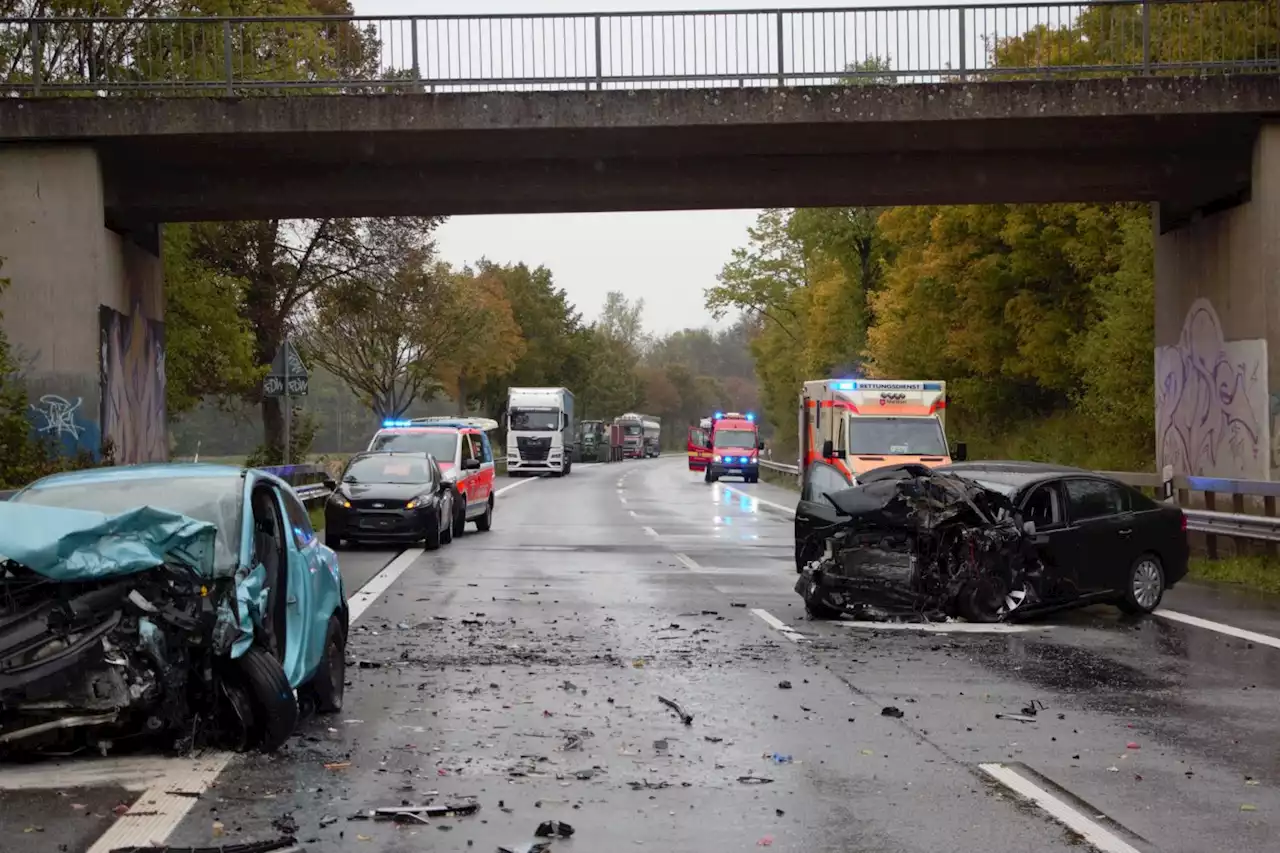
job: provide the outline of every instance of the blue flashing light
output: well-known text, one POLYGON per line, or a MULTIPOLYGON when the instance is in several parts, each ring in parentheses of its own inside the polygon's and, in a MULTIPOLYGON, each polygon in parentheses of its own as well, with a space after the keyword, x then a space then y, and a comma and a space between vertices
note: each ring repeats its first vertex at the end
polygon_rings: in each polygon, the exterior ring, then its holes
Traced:
POLYGON ((713 416, 714 419, 720 419, 724 417, 724 413, 717 411, 713 416))
POLYGON ((833 386, 836 390, 854 390, 856 387, 856 382, 850 381, 836 382, 833 386))
POLYGON ((754 414, 752 413, 747 413, 746 415, 746 419, 750 422, 754 422, 755 418, 754 414))
POLYGON ((411 426, 411 421, 407 420, 383 420, 383 428, 394 428, 411 426))
POLYGON ((747 463, 749 462, 749 458, 747 457, 740 457, 740 461, 743 463, 747 463))

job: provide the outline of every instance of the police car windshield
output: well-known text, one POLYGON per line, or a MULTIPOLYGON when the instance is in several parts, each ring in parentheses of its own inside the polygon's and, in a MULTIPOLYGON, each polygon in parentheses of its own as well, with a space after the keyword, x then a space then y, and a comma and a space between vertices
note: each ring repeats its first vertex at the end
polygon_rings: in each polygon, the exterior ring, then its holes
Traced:
POLYGON ((755 446, 755 433, 750 430, 717 430, 714 435, 714 445, 715 449, 730 448, 750 448, 755 446))
POLYGON ((857 416, 848 418, 849 432, 849 453, 856 455, 910 455, 945 456, 947 452, 940 426, 934 418, 904 418, 857 416))
POLYGON ((433 456, 442 464, 453 464, 458 434, 449 432, 385 432, 377 435, 369 449, 377 451, 391 451, 427 453, 433 456))
POLYGON ((544 411, 535 411, 516 409, 510 412, 510 429, 521 431, 554 431, 560 428, 560 413, 554 410, 544 411))
POLYGON ((429 483, 431 479, 430 467, 425 457, 402 455, 386 455, 358 458, 352 461, 344 473, 343 481, 365 484, 408 484, 429 483))

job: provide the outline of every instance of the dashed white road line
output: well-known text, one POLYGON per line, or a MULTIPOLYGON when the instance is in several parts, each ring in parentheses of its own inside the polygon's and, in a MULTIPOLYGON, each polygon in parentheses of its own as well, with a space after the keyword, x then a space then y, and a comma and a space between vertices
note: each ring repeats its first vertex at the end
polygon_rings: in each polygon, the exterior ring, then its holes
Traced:
POLYGON ((649 526, 645 526, 643 529, 645 533, 649 535, 654 537, 658 537, 659 535, 655 529, 649 526))
POLYGON ((682 553, 675 553, 675 557, 688 569, 696 571, 701 568, 699 564, 687 555, 682 553))
POLYGON ((620 502, 624 505, 628 503, 627 498, 620 495, 619 498, 620 502))
POLYGON ((762 498, 750 492, 727 485, 720 484, 727 491, 748 497, 763 506, 768 507, 781 513, 789 517, 794 517, 795 513, 794 507, 788 507, 762 498))
POLYGON ((837 620, 830 623, 842 627, 854 629, 916 631, 933 633, 1008 634, 1047 630, 1054 626, 1045 624, 973 623, 964 622, 934 623, 898 623, 852 620, 837 620))
POLYGON ((630 515, 634 518, 638 518, 639 514, 634 510, 629 510, 630 515))
POLYGON ((1139 850, 1049 792, 1036 785, 1010 768, 1000 764, 982 764, 978 767, 989 776, 1009 789, 1039 806, 1054 819, 1082 837, 1101 853, 1142 853, 1139 850))
MULTIPOLYGON (((6 770, 2 787, 35 789, 64 788, 77 784, 108 783, 143 792, 126 813, 118 818, 86 853, 104 853, 121 848, 146 847, 164 843, 190 811, 197 800, 193 795, 206 791, 235 757, 235 753, 219 751, 202 754, 194 759, 163 759, 147 761, 71 762, 40 768, 24 775, 16 775, 6 770)), ((348 600, 350 622, 354 624, 425 551, 414 547, 403 552, 385 566, 348 600)), ((517 480, 493 492, 494 496, 500 496, 535 479, 517 480)))
POLYGON ((769 613, 767 610, 758 608, 751 610, 752 614, 763 620, 768 625, 781 633, 790 640, 797 643, 806 642, 805 638, 800 632, 796 631, 776 617, 769 613))
POLYGON ((1170 610, 1160 609, 1155 611, 1154 615, 1240 639, 1280 649, 1280 638, 1241 629, 1225 624, 1170 610))

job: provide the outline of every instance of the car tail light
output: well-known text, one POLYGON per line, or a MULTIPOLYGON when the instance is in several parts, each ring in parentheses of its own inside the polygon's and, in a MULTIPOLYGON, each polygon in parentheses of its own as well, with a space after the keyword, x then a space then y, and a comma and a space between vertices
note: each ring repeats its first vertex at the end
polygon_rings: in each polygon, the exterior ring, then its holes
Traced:
POLYGON ((1185 512, 1180 512, 1180 524, 1182 532, 1186 533, 1188 530, 1188 520, 1185 512))

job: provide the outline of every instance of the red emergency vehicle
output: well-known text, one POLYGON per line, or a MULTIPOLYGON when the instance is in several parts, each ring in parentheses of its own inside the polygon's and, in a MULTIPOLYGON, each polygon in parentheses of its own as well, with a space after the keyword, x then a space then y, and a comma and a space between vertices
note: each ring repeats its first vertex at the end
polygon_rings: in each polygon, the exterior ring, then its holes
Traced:
POLYGON ((691 426, 688 431, 687 447, 688 457, 688 470, 702 472, 706 470, 712 456, 710 446, 711 418, 703 418, 698 426, 691 426))
POLYGON ((434 457, 446 479, 451 479, 455 489, 454 536, 462 536, 467 522, 474 522, 480 532, 491 529, 494 507, 495 466, 488 434, 499 426, 495 420, 480 418, 429 417, 405 420, 387 420, 370 441, 367 450, 427 452, 434 457))
MULTIPOLYGON (((741 476, 745 482, 752 483, 759 481, 759 451, 764 448, 760 441, 754 413, 717 412, 709 420, 709 429, 698 428, 698 433, 705 435, 699 448, 698 460, 707 459, 702 463, 706 482, 714 482, 724 475, 741 476)), ((695 431, 690 429, 690 443, 694 441, 695 431)), ((695 463, 691 456, 690 469, 695 463)))

